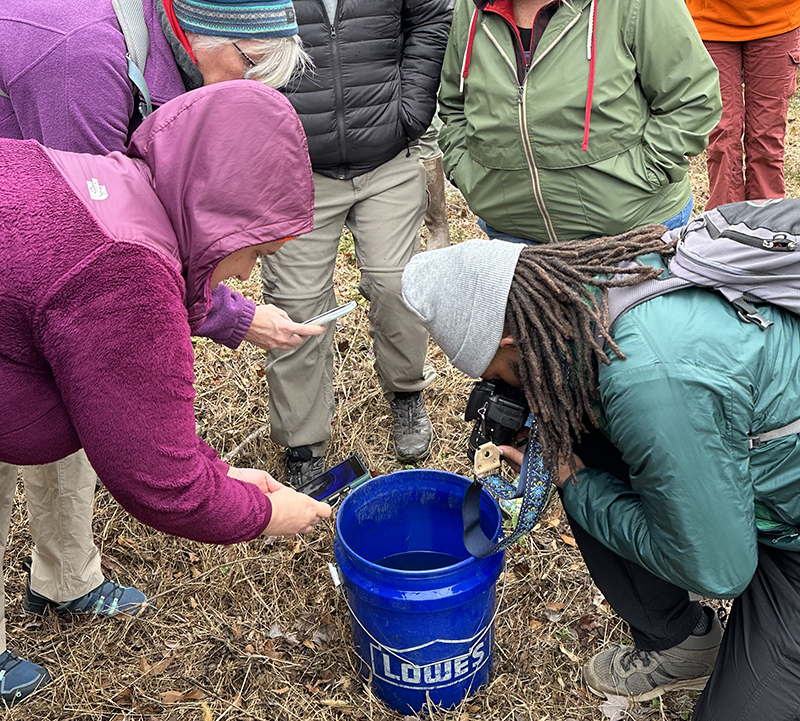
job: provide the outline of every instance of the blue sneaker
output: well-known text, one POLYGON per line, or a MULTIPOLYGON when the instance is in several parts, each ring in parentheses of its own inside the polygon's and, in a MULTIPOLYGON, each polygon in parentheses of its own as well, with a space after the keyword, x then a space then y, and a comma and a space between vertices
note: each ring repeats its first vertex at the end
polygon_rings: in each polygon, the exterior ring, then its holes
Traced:
POLYGON ((0 655, 0 697, 6 706, 10 707, 28 697, 38 689, 51 682, 51 676, 46 669, 36 664, 20 658, 7 651, 0 655))
POLYGON ((49 609, 56 613, 80 613, 112 616, 118 613, 123 613, 138 616, 153 610, 153 606, 149 604, 146 595, 136 588, 123 586, 113 581, 107 579, 97 587, 83 596, 75 600, 61 603, 50 600, 32 591, 28 582, 23 603, 24 610, 32 613, 43 614, 49 609))

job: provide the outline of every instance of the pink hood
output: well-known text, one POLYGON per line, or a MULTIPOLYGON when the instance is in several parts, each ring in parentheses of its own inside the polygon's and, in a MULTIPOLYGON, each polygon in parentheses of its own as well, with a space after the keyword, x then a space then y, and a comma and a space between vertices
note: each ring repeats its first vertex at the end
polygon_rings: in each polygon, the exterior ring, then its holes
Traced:
POLYGON ((130 157, 144 160, 152 175, 151 184, 165 210, 177 238, 177 251, 186 285, 186 305, 191 329, 199 328, 211 305, 210 277, 217 264, 230 253, 244 247, 304 234, 313 228, 314 187, 304 130, 290 103, 279 92, 247 79, 209 85, 171 100, 146 119, 133 135, 127 152, 130 157))

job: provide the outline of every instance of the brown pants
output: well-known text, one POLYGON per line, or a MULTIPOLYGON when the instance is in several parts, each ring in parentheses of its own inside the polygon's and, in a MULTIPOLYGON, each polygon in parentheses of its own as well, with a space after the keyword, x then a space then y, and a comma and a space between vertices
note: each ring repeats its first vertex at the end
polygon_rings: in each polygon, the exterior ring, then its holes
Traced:
POLYGON ((723 106, 722 120, 710 135, 707 157, 710 197, 704 209, 709 210, 719 205, 738 201, 784 197, 784 143, 789 100, 795 89, 797 70, 800 59, 800 28, 780 35, 746 42, 704 42, 719 71, 723 106))

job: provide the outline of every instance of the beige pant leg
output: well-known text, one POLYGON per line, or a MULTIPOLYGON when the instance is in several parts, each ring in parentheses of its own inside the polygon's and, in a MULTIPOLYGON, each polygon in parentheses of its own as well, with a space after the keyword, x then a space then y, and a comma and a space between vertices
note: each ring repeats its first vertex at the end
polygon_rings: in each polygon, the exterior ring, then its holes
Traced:
POLYGON ((100 555, 93 539, 92 524, 96 475, 82 450, 54 463, 44 465, 23 467, 22 472, 29 515, 29 526, 34 545, 32 556, 31 587, 34 592, 55 602, 67 602, 79 598, 102 583, 104 578, 101 568, 100 555))
POLYGON ((6 629, 4 607, 5 594, 2 562, 6 548, 11 516, 13 511, 18 468, 12 465, 0 463, 0 653, 4 653, 6 649, 6 629))
MULTIPOLYGON (((355 199, 352 180, 333 179, 314 173, 315 191, 314 230, 285 244, 278 253, 261 259, 261 270, 264 302, 273 304, 286 311, 293 320, 301 322, 332 308, 338 303, 334 291, 333 278, 339 243, 345 218, 355 199)), ((312 337, 300 346, 288 351, 270 351, 266 375, 269 387, 271 439, 284 447, 311 446, 315 455, 323 455, 326 443, 330 439, 334 408, 332 343, 336 324, 330 324, 322 335, 312 337)))
POLYGON ((419 148, 413 146, 373 171, 354 179, 358 201, 350 211, 346 222, 354 237, 356 254, 361 275, 360 290, 369 301, 370 336, 372 336, 378 380, 387 399, 392 400, 395 392, 414 392, 423 390, 434 380, 435 372, 425 361, 429 334, 401 298, 401 283, 403 268, 419 249, 418 233, 427 204, 425 170, 419 159, 419 148))

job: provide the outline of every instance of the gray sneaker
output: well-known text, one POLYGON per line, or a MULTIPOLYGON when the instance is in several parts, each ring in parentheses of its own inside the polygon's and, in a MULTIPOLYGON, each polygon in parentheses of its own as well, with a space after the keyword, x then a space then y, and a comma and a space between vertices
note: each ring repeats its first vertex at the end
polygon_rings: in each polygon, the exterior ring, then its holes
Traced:
POLYGON ((643 651, 634 647, 616 644, 595 655, 583 668, 584 680, 590 691, 601 697, 610 695, 625 696, 637 702, 648 701, 668 691, 679 689, 702 690, 711 675, 722 638, 722 625, 714 613, 710 630, 702 636, 691 635, 679 645, 660 651, 643 651))
POLYGON ((393 438, 396 456, 399 461, 405 463, 412 463, 420 461, 427 457, 432 439, 432 427, 426 412, 421 392, 396 393, 394 398, 390 403, 393 422, 393 438))

